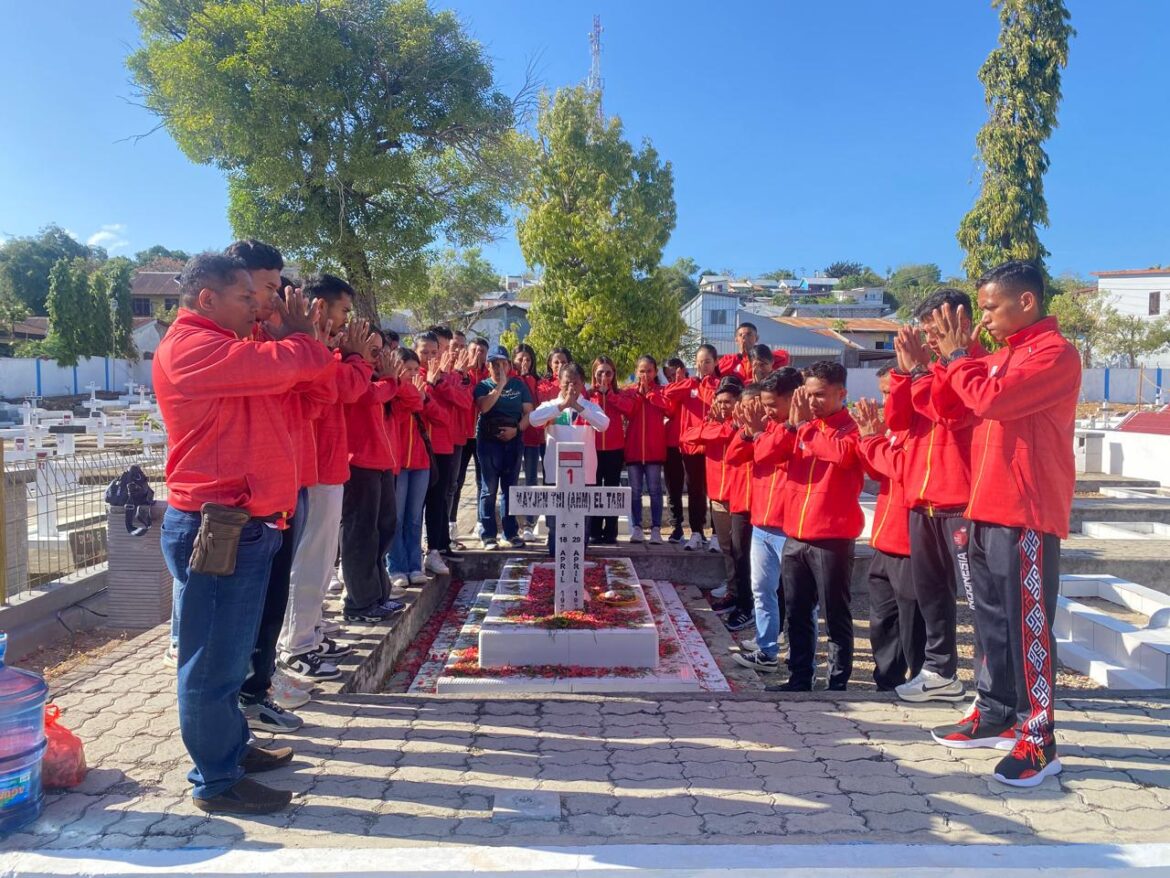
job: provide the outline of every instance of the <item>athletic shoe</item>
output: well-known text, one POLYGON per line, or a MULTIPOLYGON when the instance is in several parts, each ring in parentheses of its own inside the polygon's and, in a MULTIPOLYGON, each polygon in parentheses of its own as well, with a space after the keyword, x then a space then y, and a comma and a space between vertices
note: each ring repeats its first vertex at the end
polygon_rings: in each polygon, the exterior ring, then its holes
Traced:
POLYGON ((1039 785, 1045 777, 1060 774, 1062 767, 1060 761, 1057 757, 1055 744, 1051 743, 1042 747, 1027 738, 1021 738, 1015 745, 1010 753, 1001 759, 994 770, 993 777, 1002 783, 1017 787, 1033 787, 1039 785))
POLYGON ((709 591, 710 598, 717 599, 721 599, 727 596, 729 592, 727 585, 723 584, 709 591))
POLYGON ((335 621, 323 619, 315 627, 316 631, 325 636, 337 634, 342 632, 342 626, 335 621))
MULTIPOLYGON (((450 569, 440 554, 437 550, 431 550, 426 557, 423 569, 441 576, 450 574, 450 569)), ((485 540, 485 548, 488 548, 487 542, 485 540)))
POLYGON ((509 539, 505 537, 502 537, 497 540, 499 548, 506 549, 511 549, 515 547, 515 541, 509 539))
POLYGON ((386 599, 381 602, 379 606, 389 614, 395 614, 405 609, 405 603, 394 599, 386 599))
POLYGON ((487 551, 494 551, 500 546, 496 538, 492 537, 493 538, 482 538, 482 548, 487 551))
POLYGON ((273 789, 244 776, 224 793, 210 798, 193 798, 193 804, 202 811, 209 813, 257 814, 271 813, 285 809, 291 803, 292 795, 291 791, 273 789))
POLYGON ((162 659, 164 665, 169 668, 177 669, 177 647, 172 644, 165 649, 162 659))
POLYGON ((961 701, 964 697, 964 686, 956 677, 947 678, 927 669, 923 669, 913 679, 896 687, 897 696, 906 702, 919 703, 935 700, 944 701, 961 701))
POLYGON ((985 748, 1001 750, 1012 750, 1016 743, 1016 737, 1014 721, 999 725, 985 725, 978 707, 973 707, 968 715, 957 723, 937 727, 930 732, 934 741, 944 746, 955 749, 972 749, 985 748))
POLYGON ((383 608, 380 604, 378 604, 363 610, 345 610, 343 618, 346 623, 375 624, 386 621, 392 612, 383 608))
POLYGON ((330 638, 322 635, 321 641, 311 652, 315 654, 320 658, 325 660, 339 658, 350 654, 354 651, 350 646, 339 644, 330 638))
POLYGON ((536 538, 532 527, 525 527, 521 532, 521 538, 526 542, 534 541, 536 538))
POLYGON ((278 668, 301 679, 315 681, 335 680, 341 676, 341 671, 332 663, 325 660, 313 651, 309 651, 289 656, 278 661, 278 668))
POLYGON ((733 632, 742 630, 754 624, 754 618, 750 615, 735 609, 726 619, 724 623, 728 630, 733 632))
POLYGON ((278 660, 276 669, 274 675, 274 680, 278 678, 282 679, 289 685, 310 693, 317 688, 314 681, 310 679, 302 679, 291 675, 281 666, 281 662, 278 660))
POLYGON ((404 589, 410 582, 409 578, 406 574, 398 572, 400 573, 393 573, 390 577, 390 583, 392 588, 404 589))
POLYGON ((779 663, 777 658, 768 658, 762 651, 757 650, 749 653, 740 652, 733 655, 733 660, 738 664, 747 668, 766 673, 773 673, 779 671, 779 663))
POLYGON ((449 539, 453 540, 457 539, 458 535, 458 526, 457 521, 449 521, 449 539))
POLYGON ((730 595, 726 595, 720 599, 712 601, 711 606, 716 613, 726 613, 732 611, 736 606, 736 598, 730 595))
POLYGON ((631 529, 629 536, 629 543, 639 543, 643 542, 643 532, 641 527, 636 526, 631 529))
POLYGON ((330 594, 340 594, 343 590, 343 584, 338 574, 338 572, 335 568, 326 591, 330 594))
POLYGON ((812 682, 802 682, 791 678, 782 684, 773 684, 765 686, 765 691, 770 692, 812 692, 812 682))
POLYGON ((707 544, 707 551, 715 553, 719 553, 721 550, 717 536, 713 534, 707 544))
POLYGON ((676 526, 671 532, 668 538, 668 543, 677 544, 683 542, 684 533, 682 528, 676 526))
POLYGON ((240 764, 246 774, 251 774, 271 771, 291 762, 294 754, 292 747, 264 748, 253 745, 248 745, 240 764))
POLYGON ((411 572, 408 579, 409 585, 424 585, 428 584, 430 580, 426 573, 420 570, 411 572))
POLYGON ((759 650, 757 638, 753 637, 751 638, 746 638, 739 641, 739 647, 742 651, 749 652, 755 652, 759 650))
POLYGON ((287 675, 277 674, 273 678, 269 693, 270 700, 278 707, 285 710, 292 710, 305 705, 311 700, 309 693, 291 684, 287 675))
POLYGON ((274 704, 271 699, 266 698, 262 701, 255 703, 241 703, 240 707, 246 719, 248 727, 254 731, 275 732, 290 732, 299 729, 303 724, 303 720, 294 714, 274 704))
POLYGON ((704 540, 702 535, 698 533, 692 533, 691 536, 684 545, 684 550, 689 551, 701 551, 704 546, 704 540))
POLYGON ((660 527, 652 527, 649 542, 652 544, 662 544, 663 540, 660 527))
POLYGON ((526 544, 524 539, 518 535, 510 540, 512 548, 525 548, 526 544))

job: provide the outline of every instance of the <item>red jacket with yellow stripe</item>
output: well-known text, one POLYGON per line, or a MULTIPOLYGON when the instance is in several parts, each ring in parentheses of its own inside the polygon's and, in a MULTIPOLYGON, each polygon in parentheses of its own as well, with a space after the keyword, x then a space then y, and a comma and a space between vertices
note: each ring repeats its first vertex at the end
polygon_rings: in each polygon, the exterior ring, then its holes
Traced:
POLYGON ((783 422, 774 421, 768 424, 764 432, 749 440, 738 430, 729 445, 726 454, 729 463, 739 470, 746 483, 742 489, 748 502, 746 508, 738 511, 750 511, 753 526, 784 529, 784 488, 786 481, 787 460, 795 440, 792 434, 785 429, 783 422))
MULTIPOLYGON (((787 480, 784 487, 784 521, 786 535, 805 541, 836 539, 855 539, 864 528, 864 516, 858 499, 863 485, 863 470, 858 448, 860 438, 857 426, 846 408, 826 418, 817 418, 800 426, 795 432, 781 428, 793 438, 787 442, 775 440, 775 454, 787 463, 787 480)), ((761 449, 757 448, 755 459, 760 464, 761 449)))
POLYGON ((888 554, 908 557, 910 553, 909 526, 909 510, 903 488, 903 467, 905 460, 905 434, 890 431, 884 434, 864 437, 860 440, 859 449, 866 472, 879 482, 880 490, 878 495, 870 541, 872 547, 888 554))
POLYGON ((701 379, 693 377, 677 380, 665 386, 663 393, 666 399, 674 408, 673 419, 678 427, 680 452, 684 454, 704 454, 703 448, 692 442, 687 441, 686 437, 693 426, 703 424, 714 398, 720 379, 712 375, 701 379))
POLYGON ((1010 336, 1004 347, 982 358, 962 357, 947 365, 943 386, 983 422, 975 429, 972 440, 972 487, 965 515, 974 521, 1035 530, 1067 538, 1075 483, 1073 440, 1082 371, 1077 350, 1060 334, 1056 319, 1048 316, 1010 336))
POLYGON ((660 386, 656 386, 646 393, 641 393, 635 388, 626 389, 634 401, 633 408, 627 419, 625 447, 625 460, 627 464, 663 463, 666 459, 666 432, 665 419, 668 407, 660 386))
POLYGON ((625 439, 625 428, 624 419, 632 414, 637 404, 633 394, 627 390, 612 390, 606 393, 591 388, 586 394, 586 398, 600 407, 609 419, 609 426, 605 431, 595 437, 596 451, 624 451, 625 439))
POLYGON ((385 403, 396 397, 401 385, 394 378, 383 378, 372 381, 358 400, 346 407, 346 420, 349 445, 349 465, 366 469, 399 472, 400 466, 396 453, 397 443, 386 430, 385 403))
POLYGON ((734 425, 729 421, 720 422, 704 421, 691 425, 680 437, 681 442, 689 447, 700 448, 705 458, 705 465, 707 494, 710 499, 722 502, 729 502, 733 489, 736 467, 729 464, 726 458, 726 450, 735 433, 734 425))
POLYGON ((393 402, 386 426, 388 431, 395 431, 401 469, 430 469, 430 460, 420 433, 418 416, 422 413, 424 406, 423 396, 413 384, 403 382, 393 402))

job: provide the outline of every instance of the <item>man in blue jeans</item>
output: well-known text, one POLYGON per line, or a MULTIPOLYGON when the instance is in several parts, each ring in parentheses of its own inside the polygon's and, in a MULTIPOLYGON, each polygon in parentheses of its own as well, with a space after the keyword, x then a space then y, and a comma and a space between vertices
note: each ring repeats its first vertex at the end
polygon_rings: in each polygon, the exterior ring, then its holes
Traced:
POLYGON ((528 417, 533 408, 533 401, 527 387, 522 380, 511 374, 511 359, 506 348, 498 345, 488 353, 489 376, 476 385, 472 395, 479 414, 476 433, 477 457, 480 478, 478 512, 480 536, 485 550, 523 546, 516 517, 508 514, 508 490, 517 483, 522 454, 522 432, 528 425, 528 417), (496 502, 499 493, 500 516, 504 538, 497 540, 496 502))
POLYGON ((298 475, 291 434, 282 428, 284 397, 296 384, 316 379, 331 365, 332 354, 317 338, 315 322, 298 290, 275 306, 281 320, 272 340, 260 342, 250 338, 258 307, 251 279, 241 259, 223 254, 200 254, 187 263, 180 278, 180 312, 152 361, 154 387, 168 435, 167 480, 170 506, 164 518, 161 541, 164 557, 177 584, 178 654, 178 704, 181 736, 195 766, 190 774, 195 805, 206 812, 267 813, 287 807, 292 794, 258 783, 245 775, 275 768, 292 760, 291 748, 265 749, 248 745, 249 732, 238 701, 260 625, 272 561, 297 499, 298 475), (192 558, 206 503, 247 512, 231 574, 217 575, 192 570, 192 558))

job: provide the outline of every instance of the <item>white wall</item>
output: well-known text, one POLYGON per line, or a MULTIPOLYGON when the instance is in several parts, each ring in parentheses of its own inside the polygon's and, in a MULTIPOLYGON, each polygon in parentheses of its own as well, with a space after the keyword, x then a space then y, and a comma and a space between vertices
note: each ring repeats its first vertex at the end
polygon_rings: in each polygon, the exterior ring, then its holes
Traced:
POLYGON ((50 396, 71 395, 75 393, 88 394, 87 385, 93 381, 99 390, 114 390, 125 392, 128 380, 151 385, 151 361, 140 361, 134 365, 127 361, 107 358, 83 358, 76 367, 64 367, 51 360, 40 360, 32 358, 0 358, 0 397, 18 401, 29 395, 50 396))
POLYGON ((1106 474, 1157 480, 1163 485, 1170 485, 1170 436, 1154 434, 1107 431, 1088 431, 1104 433, 1102 467, 1106 474))
POLYGON ((1161 314, 1156 316, 1170 316, 1170 271, 1164 273, 1113 277, 1099 277, 1098 288, 1116 309, 1122 314, 1149 317, 1149 296, 1151 292, 1161 292, 1161 314))

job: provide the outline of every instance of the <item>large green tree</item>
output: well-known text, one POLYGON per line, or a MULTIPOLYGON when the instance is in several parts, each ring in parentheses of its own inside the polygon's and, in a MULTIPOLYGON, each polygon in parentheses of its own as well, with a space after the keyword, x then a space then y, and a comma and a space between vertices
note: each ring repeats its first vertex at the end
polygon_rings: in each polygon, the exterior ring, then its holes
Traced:
POLYGON ((190 259, 190 255, 187 251, 167 248, 159 243, 135 254, 133 266, 142 267, 163 259, 176 261, 185 263, 190 259))
POLYGON ((101 268, 108 281, 109 288, 108 293, 111 303, 111 314, 112 348, 116 356, 132 361, 137 361, 140 356, 133 337, 133 309, 131 292, 134 266, 127 258, 113 258, 101 268))
POLYGON ((542 95, 537 126, 535 166, 521 197, 523 213, 518 222, 519 240, 527 264, 543 269, 542 284, 530 310, 531 342, 540 351, 559 344, 568 345, 582 363, 604 353, 614 358, 620 375, 629 371, 640 353, 648 352, 661 359, 676 352, 685 327, 679 313, 680 302, 659 269, 662 252, 676 223, 672 170, 647 141, 637 151, 624 137, 620 119, 598 117, 598 96, 582 87, 561 89, 554 96, 542 95))
POLYGON ((941 270, 937 264, 927 263, 923 264, 903 264, 892 273, 887 282, 887 290, 897 302, 899 315, 909 317, 915 308, 931 293, 941 285, 941 270))
POLYGON ((963 269, 973 278, 1008 259, 1028 259, 1043 267, 1048 252, 1039 239, 1038 227, 1048 225, 1048 210, 1042 180, 1050 162, 1043 145, 1057 125, 1057 111, 1061 98, 1061 70, 1067 65, 1070 39, 1075 33, 1064 0, 992 0, 998 9, 1001 26, 998 44, 981 67, 978 77, 984 86, 990 117, 976 137, 983 170, 980 197, 962 220, 956 237, 967 253, 963 269))
POLYGON ((465 328, 469 321, 464 317, 473 308, 475 301, 484 295, 500 288, 500 277, 493 265, 482 254, 480 248, 472 248, 461 253, 451 248, 430 255, 426 284, 407 299, 420 326, 447 322, 465 328))
POLYGON ((462 28, 454 12, 432 10, 424 0, 149 0, 136 9, 143 44, 127 61, 146 102, 192 162, 217 166, 227 173, 230 193, 229 215, 235 234, 267 239, 307 267, 340 269, 357 289, 357 310, 366 317, 376 317, 378 300, 425 283, 427 247, 440 237, 456 246, 475 243, 503 222, 506 202, 519 176, 516 125, 529 91, 510 99, 497 89, 487 54, 462 28))
POLYGON ((61 258, 51 268, 49 274, 49 290, 46 302, 49 319, 49 333, 45 342, 45 352, 56 358, 61 365, 68 366, 76 365, 80 357, 89 355, 91 342, 90 327, 93 322, 93 301, 90 296, 88 267, 83 259, 61 258))
POLYGON ((20 302, 33 314, 44 315, 50 286, 50 271, 59 260, 104 258, 104 251, 90 248, 74 239, 66 230, 56 225, 48 225, 32 236, 12 238, 0 246, 0 289, 20 302))

